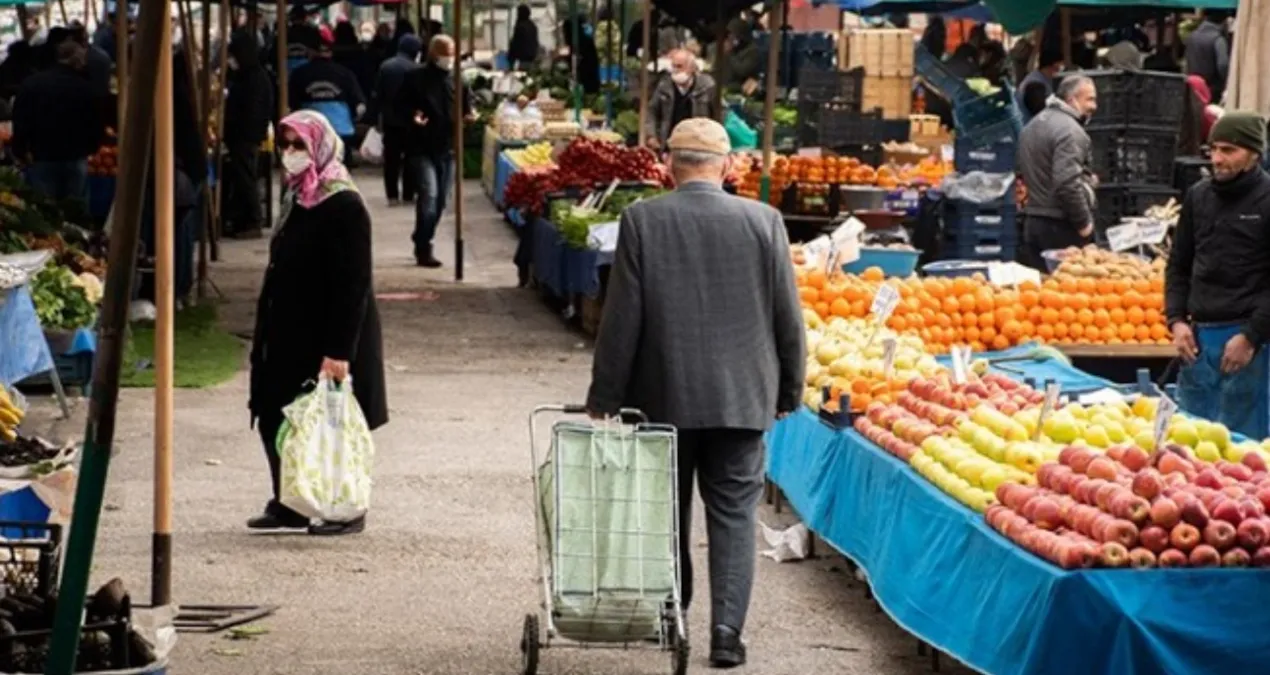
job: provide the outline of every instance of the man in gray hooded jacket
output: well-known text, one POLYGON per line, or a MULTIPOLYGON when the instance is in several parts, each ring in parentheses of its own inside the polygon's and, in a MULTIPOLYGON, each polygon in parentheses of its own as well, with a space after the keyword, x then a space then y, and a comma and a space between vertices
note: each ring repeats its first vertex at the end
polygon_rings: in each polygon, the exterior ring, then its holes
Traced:
POLYGON ((1090 168, 1091 142, 1084 125, 1096 110, 1096 87, 1087 76, 1073 75, 1063 79, 1043 110, 1027 124, 1020 136, 1018 168, 1028 191, 1023 240, 1020 250, 1020 261, 1044 272, 1043 251, 1085 245, 1094 233, 1095 200, 1093 188, 1097 181, 1090 168))

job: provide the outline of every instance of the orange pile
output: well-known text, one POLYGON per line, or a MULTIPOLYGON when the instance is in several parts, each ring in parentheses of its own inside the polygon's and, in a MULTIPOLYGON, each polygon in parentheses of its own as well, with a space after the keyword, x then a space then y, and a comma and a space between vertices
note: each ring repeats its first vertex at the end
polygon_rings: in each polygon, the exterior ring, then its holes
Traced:
MULTIPOLYGON (((1163 313, 1163 279, 1143 280, 1048 279, 1040 286, 1028 282, 1016 288, 996 288, 980 274, 973 277, 890 280, 900 292, 901 300, 887 324, 892 330, 920 335, 931 353, 945 353, 954 345, 969 345, 974 351, 1001 350, 1024 342, 1035 341, 1056 344, 1166 344, 1170 343, 1163 313)), ((867 317, 877 286, 885 280, 880 269, 871 268, 859 276, 842 274, 826 275, 823 271, 803 269, 797 271, 800 301, 823 317, 867 317)))
MULTIPOLYGON (((834 185, 842 184, 861 185, 874 185, 887 190, 913 186, 938 185, 952 167, 947 163, 928 157, 916 164, 903 166, 886 165, 875 168, 853 157, 828 157, 778 156, 773 159, 771 175, 771 204, 779 204, 781 192, 791 184, 804 183, 834 185)), ((762 169, 761 162, 754 162, 747 173, 739 180, 737 195, 758 199, 762 169)))

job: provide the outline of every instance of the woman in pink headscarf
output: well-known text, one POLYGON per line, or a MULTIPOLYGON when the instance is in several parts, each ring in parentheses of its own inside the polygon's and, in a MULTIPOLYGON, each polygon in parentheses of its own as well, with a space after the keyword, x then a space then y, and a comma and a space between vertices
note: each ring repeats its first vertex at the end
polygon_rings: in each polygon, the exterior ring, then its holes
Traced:
POLYGON ((347 523, 315 523, 279 503, 280 462, 275 441, 283 420, 282 409, 296 399, 321 374, 339 382, 351 377, 357 400, 372 431, 387 422, 381 329, 373 289, 370 215, 342 160, 344 144, 324 116, 312 111, 298 111, 281 120, 279 142, 285 174, 285 199, 270 247, 270 258, 258 304, 251 359, 250 411, 264 444, 272 478, 273 496, 262 514, 248 520, 249 529, 308 529, 311 534, 334 535, 361 532, 364 517, 347 523))

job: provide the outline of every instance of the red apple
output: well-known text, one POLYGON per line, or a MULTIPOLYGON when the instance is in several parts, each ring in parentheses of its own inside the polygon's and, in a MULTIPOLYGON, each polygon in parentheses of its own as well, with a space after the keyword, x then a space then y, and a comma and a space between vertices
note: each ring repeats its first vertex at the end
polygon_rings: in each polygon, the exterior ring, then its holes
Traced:
POLYGON ((1138 529, 1133 523, 1126 520, 1114 520, 1111 524, 1105 527, 1102 540, 1104 543, 1112 541, 1120 543, 1126 550, 1135 547, 1138 542, 1138 529))
POLYGON ((1125 567, 1128 563, 1129 552, 1127 548, 1118 542, 1105 542, 1100 549, 1099 562, 1102 567, 1111 568, 1118 568, 1125 567))
POLYGON ((1270 509, 1270 487, 1262 487, 1257 490, 1256 495, 1257 499, 1261 502, 1264 508, 1270 509))
POLYGON ((1150 514, 1150 503, 1142 498, 1126 492, 1123 492, 1113 498, 1110 507, 1110 512, 1117 517, 1130 521, 1139 526, 1147 522, 1150 514))
POLYGON ((1100 456, 1091 460, 1085 470, 1085 474, 1091 478, 1099 478, 1110 481, 1115 479, 1117 475, 1115 464, 1110 459, 1100 456))
POLYGON ((1205 527, 1210 519, 1207 509, 1203 505, 1197 498, 1192 497, 1181 505, 1180 519, 1195 528, 1205 527))
POLYGON ((1252 557, 1252 565, 1259 568, 1270 567, 1270 546, 1264 546, 1255 550, 1252 557))
POLYGON ((1104 511, 1109 511, 1110 504, 1113 498, 1120 492, 1122 487, 1113 482, 1104 482, 1095 493, 1094 497, 1096 505, 1104 511))
POLYGON ((1190 552, 1188 560, 1190 566, 1198 568, 1207 567, 1215 567, 1221 564, 1221 557, 1217 550, 1206 544, 1202 544, 1197 546, 1190 552))
POLYGON ((1160 568, 1176 568, 1185 567, 1189 564, 1187 554, 1176 549, 1169 549, 1159 554, 1157 561, 1160 568))
POLYGON ((1163 473, 1186 473, 1187 469, 1191 468, 1190 463, 1182 456, 1169 452, 1157 454, 1158 459, 1157 468, 1163 473))
POLYGON ((1119 445, 1114 445, 1106 449, 1105 456, 1116 462, 1121 463, 1127 446, 1119 445))
POLYGON ((1184 552, 1190 552, 1200 541, 1200 531, 1194 526, 1188 523, 1180 523, 1171 530, 1170 537, 1170 544, 1175 548, 1184 552))
POLYGON ((1270 532, 1265 521, 1260 519, 1250 519, 1240 523, 1237 528, 1237 538, 1240 545, 1249 550, 1256 550, 1269 542, 1270 538, 1270 532))
POLYGON ((1199 471, 1193 483, 1199 486, 1214 489, 1219 489, 1223 487, 1221 480, 1222 476, 1216 469, 1209 467, 1199 471))
POLYGON ((1252 561, 1252 557, 1246 550, 1239 548, 1235 548, 1228 551, 1222 556, 1221 563, 1223 567, 1249 567, 1252 561))
POLYGON ((1086 448, 1077 447, 1071 454, 1068 464, 1076 473, 1086 474, 1088 466, 1096 456, 1092 451, 1086 448))
POLYGON ((1152 568, 1156 566, 1157 562, 1156 554, 1149 549, 1138 547, 1129 552, 1129 567, 1137 569, 1152 568))
POLYGON ((1161 493, 1164 488, 1163 481, 1159 473, 1152 469, 1146 469, 1136 475, 1132 483, 1132 489, 1135 494, 1145 499, 1150 500, 1154 499, 1161 493))
POLYGON ((1223 487, 1219 493, 1232 499, 1238 500, 1247 496, 1247 492, 1242 488, 1237 485, 1223 487))
POLYGON ((1236 532, 1235 527, 1226 521, 1216 520, 1212 520, 1204 527, 1202 535, 1205 543, 1220 551, 1224 551, 1230 548, 1235 543, 1236 537, 1236 532))
POLYGON ((1054 530, 1061 526, 1062 522, 1059 505, 1055 500, 1041 496, 1040 498, 1028 501, 1030 506, 1034 501, 1038 502, 1033 506, 1031 520, 1038 527, 1045 530, 1054 530))
POLYGON ((1212 519, 1222 520, 1237 526, 1243 519, 1238 504, 1232 500, 1223 497, 1212 509, 1212 519))
POLYGON ((1141 546, 1156 554, 1161 553, 1169 547, 1170 536, 1169 531, 1162 527, 1156 525, 1152 525, 1142 530, 1139 537, 1141 546))
POLYGON ((1119 460, 1125 467, 1134 472, 1139 472, 1146 468, 1150 465, 1150 457, 1146 451, 1135 446, 1131 446, 1124 451, 1123 457, 1119 460))
POLYGON ((1150 519, 1152 523, 1167 530, 1170 529, 1180 521, 1180 509, 1175 501, 1167 497, 1160 497, 1155 500, 1151 507, 1150 514, 1150 519))
POLYGON ((1265 515, 1265 510, 1263 505, 1256 498, 1250 497, 1242 497, 1238 502, 1240 513, 1243 519, 1253 518, 1257 518, 1265 515))
POLYGON ((1247 481, 1251 479, 1253 471, 1251 468, 1242 464, 1236 464, 1222 461, 1218 463, 1217 468, 1223 475, 1234 479, 1237 481, 1247 481))
MULTIPOLYGON (((1270 470, 1264 458, 1257 452, 1248 452, 1241 460, 1241 464, 1252 470, 1255 473, 1260 472, 1264 474, 1270 470)), ((1255 478, 1255 475, 1250 478, 1255 478)))

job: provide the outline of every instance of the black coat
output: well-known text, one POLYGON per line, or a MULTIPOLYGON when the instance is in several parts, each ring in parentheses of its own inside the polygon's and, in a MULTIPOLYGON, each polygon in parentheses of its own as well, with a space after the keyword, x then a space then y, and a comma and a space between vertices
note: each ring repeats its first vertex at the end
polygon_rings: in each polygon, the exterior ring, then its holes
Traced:
POLYGON ((98 100, 91 90, 86 74, 61 64, 57 64, 27 78, 18 92, 13 109, 13 133, 12 148, 17 157, 30 153, 36 161, 82 160, 95 153, 104 139, 105 125, 98 100))
POLYGON ((532 65, 538 60, 539 52, 539 39, 537 27, 531 20, 517 20, 507 55, 514 65, 524 68, 532 65))
POLYGON ((237 63, 237 68, 231 71, 228 80, 228 94, 225 105, 224 137, 228 143, 244 142, 258 144, 266 139, 270 121, 275 117, 274 82, 260 62, 258 44, 255 35, 245 31, 239 31, 234 34, 228 49, 237 63))
MULTIPOLYGON (((430 63, 407 74, 398 97, 401 111, 409 111, 412 132, 407 142, 407 152, 412 155, 441 155, 453 151, 454 95, 454 74, 430 63), (414 112, 420 112, 428 120, 425 126, 413 125, 414 112)), ((472 96, 470 90, 464 86, 464 108, 465 114, 472 110, 472 96)))
POLYGON ((345 191, 332 196, 310 210, 295 204, 271 242, 269 263, 258 304, 251 360, 251 386, 249 407, 254 418, 275 414, 304 392, 307 381, 316 381, 323 357, 349 361, 355 395, 371 430, 388 422, 381 327, 373 290, 370 216, 358 192, 345 191))
POLYGON ((387 128, 409 128, 412 122, 413 112, 403 101, 399 95, 408 74, 420 69, 420 64, 405 54, 399 54, 382 63, 377 74, 372 96, 371 110, 367 117, 373 122, 387 128))

